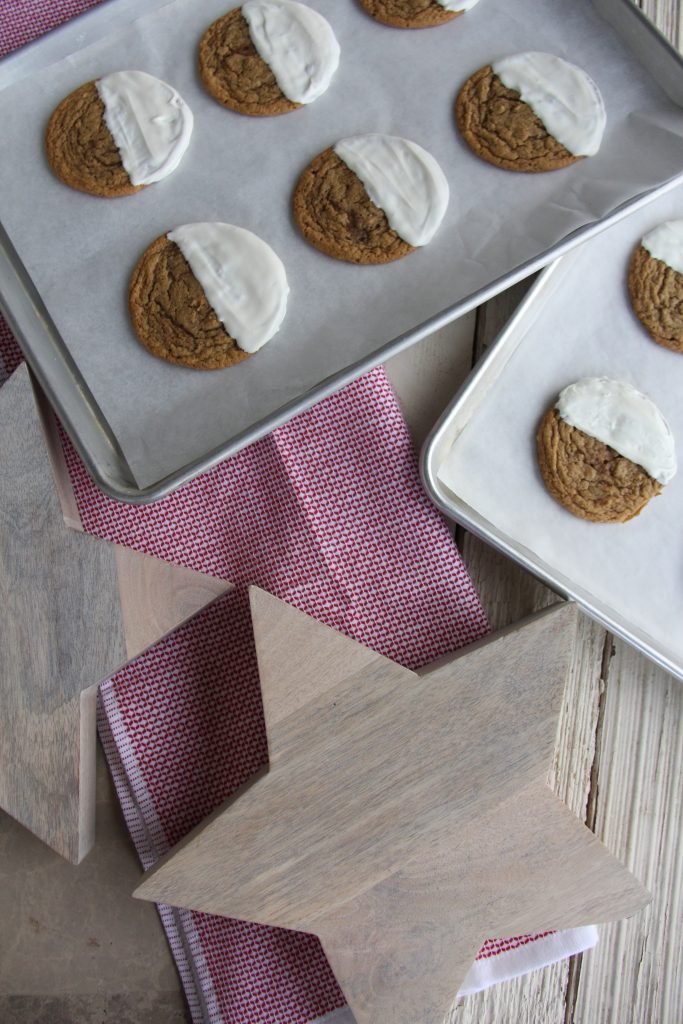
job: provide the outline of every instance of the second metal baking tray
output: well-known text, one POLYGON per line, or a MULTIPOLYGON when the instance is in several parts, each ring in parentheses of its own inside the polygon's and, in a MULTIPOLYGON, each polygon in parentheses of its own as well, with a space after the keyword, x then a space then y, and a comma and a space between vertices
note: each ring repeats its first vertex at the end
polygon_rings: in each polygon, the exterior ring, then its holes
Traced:
POLYGON ((680 525, 683 502, 683 469, 630 523, 596 524, 577 519, 548 496, 536 465, 534 438, 538 422, 561 388, 584 376, 606 376, 627 381, 648 395, 662 411, 673 432, 680 464, 683 460, 683 357, 651 341, 631 310, 625 285, 630 256, 642 236, 661 222, 683 217, 683 186, 678 186, 546 269, 437 423, 421 452, 421 473, 428 495, 444 513, 524 567, 557 592, 579 603, 586 612, 674 675, 683 680, 683 536, 680 525))

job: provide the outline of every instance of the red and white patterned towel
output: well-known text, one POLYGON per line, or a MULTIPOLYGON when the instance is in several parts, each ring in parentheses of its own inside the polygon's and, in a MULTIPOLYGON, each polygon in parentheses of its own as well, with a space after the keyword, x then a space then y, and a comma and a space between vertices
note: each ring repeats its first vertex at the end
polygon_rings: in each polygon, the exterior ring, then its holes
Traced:
MULTIPOLYGON (((413 669, 484 634, 489 627, 448 531, 421 491, 414 452, 392 391, 382 371, 376 370, 162 501, 147 507, 120 506, 95 489, 69 442, 64 446, 83 525, 87 532, 234 582, 237 588, 103 685, 100 692, 99 729, 126 820, 145 870, 266 761, 267 749, 245 587, 256 583, 314 617, 413 669)), ((311 936, 165 907, 159 908, 195 1020, 215 1024, 303 1024, 315 1020, 347 1024, 353 1021, 317 940, 311 936)), ((465 993, 582 950, 596 941, 593 929, 487 941, 463 989, 465 993)), ((5 0, 0 11, 0 55, 98 2, 94 0, 5 0)), ((6 325, 0 321, 0 384, 19 361, 19 351, 6 325)))

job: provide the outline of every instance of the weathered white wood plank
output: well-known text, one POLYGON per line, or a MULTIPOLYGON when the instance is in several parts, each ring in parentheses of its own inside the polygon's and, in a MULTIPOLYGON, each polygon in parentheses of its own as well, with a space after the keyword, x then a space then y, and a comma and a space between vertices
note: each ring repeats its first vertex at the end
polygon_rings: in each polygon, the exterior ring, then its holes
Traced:
POLYGON ((73 530, 82 531, 82 524, 73 488, 66 463, 66 459, 55 416, 45 396, 29 371, 32 380, 35 402, 51 467, 54 486, 61 506, 64 524, 73 530))
POLYGON ((657 26, 660 30, 679 50, 683 49, 683 20, 681 16, 681 7, 680 0, 636 0, 637 4, 657 26))
MULTIPOLYGON (((617 640, 607 676, 603 718, 599 732, 591 812, 595 830, 654 892, 653 904, 628 924, 602 927, 599 946, 584 956, 567 995, 567 1020, 573 1024, 610 1024, 614 1021, 627 1021, 631 1024, 677 1024, 683 1019, 683 851, 683 686, 624 643, 617 640)), ((640 0, 642 9, 680 50, 683 45, 681 6, 679 0, 640 0)))
POLYGON ((395 391, 416 447, 420 447, 442 411, 452 399, 457 389, 471 369, 475 316, 474 312, 448 325, 422 341, 393 357, 385 365, 385 369, 395 391))
POLYGON ((681 841, 683 817, 683 685, 622 642, 617 642, 610 666, 605 698, 604 723, 600 737, 595 805, 595 832, 655 895, 651 906, 626 923, 602 927, 599 947, 585 955, 579 979, 573 1020, 578 1024, 606 1024, 613 1021, 666 1024, 678 1024, 683 1018, 683 848, 681 841))
POLYGON ((65 527, 27 369, 22 365, 0 391, 0 433, 2 437, 0 497, 0 806, 65 857, 77 862, 91 845, 94 833, 94 745, 81 745, 81 719, 95 732, 91 700, 81 708, 81 693, 125 662, 125 646, 118 598, 114 546, 65 527))
POLYGON ((69 482, 46 409, 41 423, 27 366, 22 365, 0 391, 0 608, 0 806, 63 856, 77 863, 88 851, 94 839, 96 684, 231 587, 228 583, 134 552, 122 552, 114 545, 66 526, 64 516, 76 527, 81 527, 69 482))

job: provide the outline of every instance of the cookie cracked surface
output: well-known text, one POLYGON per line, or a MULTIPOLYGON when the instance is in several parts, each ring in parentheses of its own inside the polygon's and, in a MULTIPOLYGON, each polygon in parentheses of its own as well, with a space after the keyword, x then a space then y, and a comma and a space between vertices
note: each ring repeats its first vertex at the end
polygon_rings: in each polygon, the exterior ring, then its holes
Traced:
POLYGON ((139 340, 153 355, 175 364, 197 369, 219 369, 234 365, 250 357, 227 332, 208 301, 203 290, 177 245, 164 235, 156 239, 143 254, 133 272, 129 289, 129 307, 132 323, 139 340))
POLYGON ((661 493, 663 487, 641 467, 619 454, 612 448, 569 424, 561 418, 557 409, 553 407, 544 416, 539 427, 536 440, 539 467, 546 486, 551 496, 576 516, 594 522, 610 523, 625 522, 637 516, 651 498, 661 493))
POLYGON ((239 113, 251 116, 271 116, 283 114, 297 109, 302 105, 288 99, 281 90, 271 69, 258 53, 251 38, 248 24, 241 12, 241 8, 235 8, 211 24, 200 41, 199 52, 199 72, 206 90, 222 105, 239 113))
POLYGON ((72 91, 54 110, 47 125, 45 138, 48 161, 53 172, 64 183, 77 190, 101 197, 110 198, 131 195, 145 186, 133 186, 123 164, 117 146, 104 120, 105 108, 93 80, 72 91))
POLYGON ((305 238, 319 250, 335 258, 359 264, 384 264, 400 258, 412 251, 414 247, 405 242, 390 226, 385 213, 372 202, 359 178, 336 153, 333 148, 328 148, 314 158, 301 175, 293 196, 293 212, 298 225, 305 238))
POLYGON ((584 159, 571 153, 549 133, 541 120, 521 97, 519 91, 507 88, 493 70, 490 64, 476 71, 465 83, 456 100, 455 111, 458 128, 471 149, 483 159, 503 169, 524 172, 543 172, 559 169, 584 159))
POLYGON ((654 341, 676 352, 683 353, 683 275, 659 259, 653 258, 641 243, 635 250, 630 262, 628 277, 628 288, 632 306, 638 318, 654 341))
POLYGON ((462 14, 462 11, 449 11, 435 0, 360 0, 361 6, 375 19, 389 26, 400 28, 420 28, 437 27, 450 21, 462 14))

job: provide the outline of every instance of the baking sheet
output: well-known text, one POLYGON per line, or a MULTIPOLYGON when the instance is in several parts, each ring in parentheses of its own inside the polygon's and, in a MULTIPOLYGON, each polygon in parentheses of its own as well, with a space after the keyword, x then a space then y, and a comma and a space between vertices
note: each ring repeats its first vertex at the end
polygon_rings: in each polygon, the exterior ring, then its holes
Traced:
POLYGON ((594 239, 558 264, 557 277, 525 333, 500 342, 516 349, 437 470, 438 480, 508 539, 517 551, 541 560, 551 575, 572 581, 599 606, 603 606, 634 632, 640 633, 683 670, 683 400, 683 357, 652 342, 630 309, 626 284, 627 267, 634 247, 648 230, 665 220, 683 218, 683 190, 680 186, 594 239), (542 416, 564 386, 584 376, 606 376, 627 381, 652 398, 670 424, 676 441, 679 466, 677 475, 637 518, 626 524, 592 524, 576 518, 559 506, 545 491, 535 457, 535 432, 542 416))
POLYGON ((350 0, 309 0, 333 24, 342 48, 342 64, 329 92, 312 106, 277 119, 248 119, 224 110, 202 91, 195 70, 196 44, 207 25, 230 5, 223 0, 176 0, 97 43, 4 90, 0 95, 3 142, 13 159, 0 163, 0 218, 123 451, 140 488, 186 465, 386 343, 627 201, 680 172, 683 167, 683 117, 586 0, 568 5, 561 0, 485 0, 465 16, 439 31, 401 32, 374 23, 350 0), (288 315, 278 336, 252 359, 229 370, 205 373, 174 367, 153 358, 137 343, 127 319, 127 281, 138 256, 154 238, 181 223, 211 219, 233 222, 256 232, 274 247, 285 263, 291 287, 288 315), (300 171, 317 152, 345 135, 371 131, 405 135, 428 148, 440 162, 451 184, 451 203, 440 233, 429 247, 387 267, 357 268, 324 257, 301 240, 289 215, 289 197, 300 171), (543 176, 506 174, 478 160, 459 138, 453 124, 452 103, 460 85, 472 71, 500 55, 530 48, 553 51, 582 65, 597 82, 607 103, 608 129, 600 154, 563 171, 543 176), (166 181, 125 200, 107 201, 75 193, 52 178, 42 151, 42 129, 54 105, 81 82, 124 67, 139 67, 173 83, 196 114, 193 141, 178 171, 166 181))

